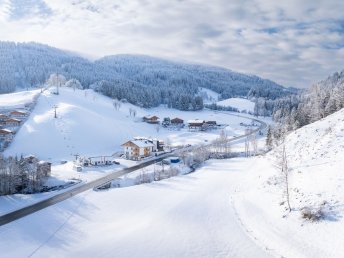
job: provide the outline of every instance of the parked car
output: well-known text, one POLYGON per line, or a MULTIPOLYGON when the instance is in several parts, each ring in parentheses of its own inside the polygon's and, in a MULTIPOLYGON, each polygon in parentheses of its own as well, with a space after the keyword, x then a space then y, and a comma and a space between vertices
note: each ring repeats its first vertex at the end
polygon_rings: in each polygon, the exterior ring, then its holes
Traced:
POLYGON ((112 163, 118 165, 120 165, 120 162, 119 162, 115 160, 114 159, 112 163))

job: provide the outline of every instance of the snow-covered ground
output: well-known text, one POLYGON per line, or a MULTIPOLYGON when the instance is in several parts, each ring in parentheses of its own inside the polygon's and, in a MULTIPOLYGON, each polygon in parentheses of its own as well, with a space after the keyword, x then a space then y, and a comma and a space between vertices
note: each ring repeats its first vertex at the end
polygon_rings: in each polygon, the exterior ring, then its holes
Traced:
POLYGON ((218 101, 218 100, 220 96, 221 95, 216 92, 206 88, 199 87, 199 97, 200 95, 203 99, 203 102, 206 104, 210 104, 218 101))
POLYGON ((157 126, 142 122, 142 117, 149 114, 153 114, 159 116, 161 120, 167 116, 171 118, 178 117, 186 121, 192 119, 216 120, 220 124, 228 124, 225 129, 228 136, 243 135, 244 128, 240 126, 240 122, 249 122, 249 120, 211 111, 186 112, 160 107, 147 110, 139 108, 127 103, 122 105, 120 110, 115 110, 111 99, 96 93, 91 90, 75 90, 61 87, 59 96, 46 91, 42 93, 35 108, 29 118, 16 135, 15 139, 5 153, 7 155, 33 154, 42 159, 57 161, 63 159, 72 160, 75 154, 96 156, 101 155, 110 155, 122 149, 120 145, 135 136, 157 137, 173 145, 198 144, 213 140, 218 137, 220 130, 216 130, 205 132, 191 132, 187 129, 173 130, 161 127, 157 131, 157 126), (129 108, 137 110, 137 117, 129 117, 129 108), (57 106, 57 118, 54 118, 54 106, 57 106))
POLYGON ((4 94, 0 94, 0 110, 3 109, 7 109, 24 108, 26 104, 31 104, 38 95, 40 92, 40 90, 32 90, 28 91, 23 91, 14 93, 4 94))
POLYGON ((253 112, 255 103, 247 99, 241 98, 231 98, 223 100, 222 100, 215 103, 221 106, 228 106, 232 107, 237 108, 240 112, 245 110, 248 112, 253 112))
MULTIPOLYGON (((139 108, 127 103, 123 104, 119 110, 115 110, 111 99, 89 90, 76 90, 65 88, 60 88, 60 95, 51 94, 49 90, 42 93, 39 98, 37 104, 28 119, 19 130, 9 148, 5 151, 5 155, 27 155, 32 154, 41 159, 49 160, 53 163, 52 170, 52 175, 46 183, 47 186, 62 185, 74 179, 82 180, 83 183, 103 176, 107 173, 135 164, 135 162, 120 159, 121 166, 99 167, 86 168, 81 172, 76 172, 73 168, 74 155, 78 154, 87 156, 110 155, 121 150, 121 144, 135 136, 148 136, 160 138, 173 145, 197 144, 208 143, 219 136, 220 130, 215 130, 207 132, 189 132, 188 129, 174 130, 160 127, 158 132, 156 126, 141 122, 141 117, 148 114, 155 114, 162 118, 168 116, 172 118, 177 117, 187 120, 196 118, 215 121, 228 125, 225 129, 229 137, 244 134, 245 127, 239 126, 240 122, 250 123, 250 120, 225 113, 210 111, 186 112, 160 107, 147 110, 139 108), (129 116, 129 108, 137 110, 136 118, 129 116), (54 118, 54 105, 57 106, 57 118, 54 118), (61 165, 60 160, 68 160, 67 164, 61 165)), ((9 211, 35 202, 51 195, 51 193, 43 193, 45 194, 4 196, 0 196, 0 213, 5 213, 9 211)), ((7 101, 8 106, 17 104, 29 103, 39 91, 35 90, 27 92, 8 94, 7 98, 12 99, 11 103, 7 101)), ((244 141, 237 143, 236 147, 232 146, 234 152, 243 149, 244 141)))
POLYGON ((343 219, 344 209, 344 175, 343 171, 344 163, 344 108, 322 120, 304 127, 290 134, 286 139, 286 145, 287 157, 291 170, 289 175, 291 206, 293 210, 290 214, 281 203, 285 201, 285 190, 281 174, 274 168, 276 151, 269 154, 264 158, 258 159, 256 164, 252 170, 252 176, 256 175, 256 181, 249 191, 243 191, 233 198, 233 202, 243 223, 249 232, 261 243, 269 248, 275 256, 294 257, 344 257, 344 247, 343 243, 344 223, 343 219), (318 222, 305 221, 301 215, 301 211, 305 206, 315 210, 322 206, 324 218, 318 222), (255 171, 259 171, 258 175, 255 171))
POLYGON ((253 159, 232 159, 234 160, 210 161, 203 168, 192 174, 172 178, 158 182, 130 187, 113 189, 98 192, 90 191, 19 220, 0 228, 0 246, 2 257, 45 257, 49 256, 60 257, 179 257, 266 257, 270 255, 248 235, 240 223, 231 204, 231 195, 235 193, 238 186, 245 185, 252 175, 249 174, 253 159))

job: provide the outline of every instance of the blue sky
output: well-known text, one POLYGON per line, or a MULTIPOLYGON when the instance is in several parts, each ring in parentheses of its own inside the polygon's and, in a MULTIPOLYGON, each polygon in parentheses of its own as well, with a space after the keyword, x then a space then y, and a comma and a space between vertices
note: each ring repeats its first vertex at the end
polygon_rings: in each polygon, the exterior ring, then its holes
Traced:
POLYGON ((178 60, 218 65, 240 72, 254 74, 270 79, 287 86, 307 87, 333 73, 344 69, 344 17, 342 11, 344 7, 344 1, 334 0, 290 0, 286 1, 260 0, 137 0, 0 0, 0 30, 1 40, 20 41, 34 41, 77 52, 91 58, 95 58, 111 54, 130 53, 144 54, 178 60))

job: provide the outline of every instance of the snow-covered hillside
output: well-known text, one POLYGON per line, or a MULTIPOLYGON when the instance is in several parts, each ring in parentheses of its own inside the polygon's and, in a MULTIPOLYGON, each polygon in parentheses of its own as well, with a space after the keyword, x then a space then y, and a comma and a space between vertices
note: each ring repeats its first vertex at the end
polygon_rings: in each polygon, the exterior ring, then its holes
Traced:
POLYGON ((38 95, 40 91, 38 90, 32 90, 30 91, 23 91, 15 93, 5 94, 0 94, 0 110, 3 109, 8 109, 23 108, 27 105, 29 105, 33 103, 38 95))
POLYGON ((228 107, 229 106, 235 108, 237 108, 240 112, 245 110, 248 112, 253 112, 255 103, 247 99, 241 98, 230 98, 228 99, 222 100, 217 102, 216 104, 222 106, 228 107))
POLYGON ((253 236, 270 249, 277 255, 293 257, 344 257, 343 239, 344 227, 343 217, 344 213, 344 174, 343 170, 344 164, 344 108, 326 118, 304 127, 287 136, 286 143, 287 159, 291 170, 289 175, 290 193, 292 212, 288 213, 282 203, 285 202, 285 184, 282 175, 275 167, 277 150, 272 152, 265 158, 258 159, 254 169, 261 171, 256 179, 256 186, 252 187, 251 191, 238 193, 234 200, 240 216, 246 228, 251 232, 253 236), (315 223, 301 219, 301 210, 306 207, 314 211, 322 208, 324 218, 320 221, 315 223))
POLYGON ((107 257, 130 258, 160 257, 165 258, 183 257, 188 258, 211 257, 269 257, 269 253, 255 243, 245 231, 238 220, 230 202, 230 195, 235 194, 236 188, 249 180, 251 171, 249 169, 253 164, 251 159, 248 163, 243 159, 232 159, 234 160, 208 161, 205 167, 194 173, 184 176, 177 177, 158 182, 130 187, 113 189, 101 192, 90 191, 4 226, 0 230, 0 248, 2 257, 47 257, 52 255, 56 257, 107 257))
POLYGON ((67 88, 60 88, 60 95, 51 94, 48 90, 42 93, 35 108, 29 118, 16 135, 12 143, 5 153, 7 155, 33 154, 41 158, 56 161, 63 159, 72 160, 74 154, 87 155, 110 155, 121 150, 121 144, 136 136, 156 137, 166 141, 173 145, 198 144, 213 140, 218 137, 220 130, 205 132, 190 132, 186 129, 178 130, 171 130, 160 127, 157 131, 157 126, 142 122, 142 116, 152 114, 159 116, 161 120, 167 116, 172 118, 178 117, 186 121, 190 119, 196 119, 215 120, 219 123, 228 125, 225 129, 229 137, 242 134, 245 129, 238 124, 246 119, 210 111, 187 112, 159 107, 147 110, 139 108, 124 102, 119 110, 115 110, 112 100, 91 90, 74 90, 67 88), (135 109, 137 113, 135 118, 129 115, 129 109, 135 109), (54 118, 54 106, 57 106, 57 118, 54 118))

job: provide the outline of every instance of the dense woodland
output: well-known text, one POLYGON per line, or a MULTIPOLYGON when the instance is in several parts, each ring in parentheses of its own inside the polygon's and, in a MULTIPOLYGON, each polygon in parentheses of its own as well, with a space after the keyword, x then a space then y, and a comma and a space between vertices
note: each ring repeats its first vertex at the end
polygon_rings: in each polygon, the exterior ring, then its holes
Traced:
POLYGON ((181 63, 144 56, 124 55, 108 56, 92 62, 74 54, 44 45, 35 43, 24 43, 0 42, 0 93, 12 92, 19 88, 38 87, 46 82, 50 75, 54 73, 62 74, 68 80, 74 79, 79 81, 83 88, 92 88, 108 96, 118 99, 125 99, 133 104, 145 107, 152 107, 162 104, 182 110, 197 110, 203 107, 202 99, 197 94, 200 87, 210 89, 220 94, 222 99, 234 97, 262 98, 272 100, 295 93, 295 88, 285 88, 269 80, 263 79, 253 75, 247 75, 216 67, 181 63))
POLYGON ((279 139, 284 136, 288 132, 319 120, 343 108, 344 108, 344 70, 339 73, 337 72, 330 76, 326 79, 317 83, 307 90, 305 90, 295 95, 291 95, 274 101, 273 120, 278 123, 274 128, 270 128, 268 135, 268 145, 272 146, 273 139, 279 139))

